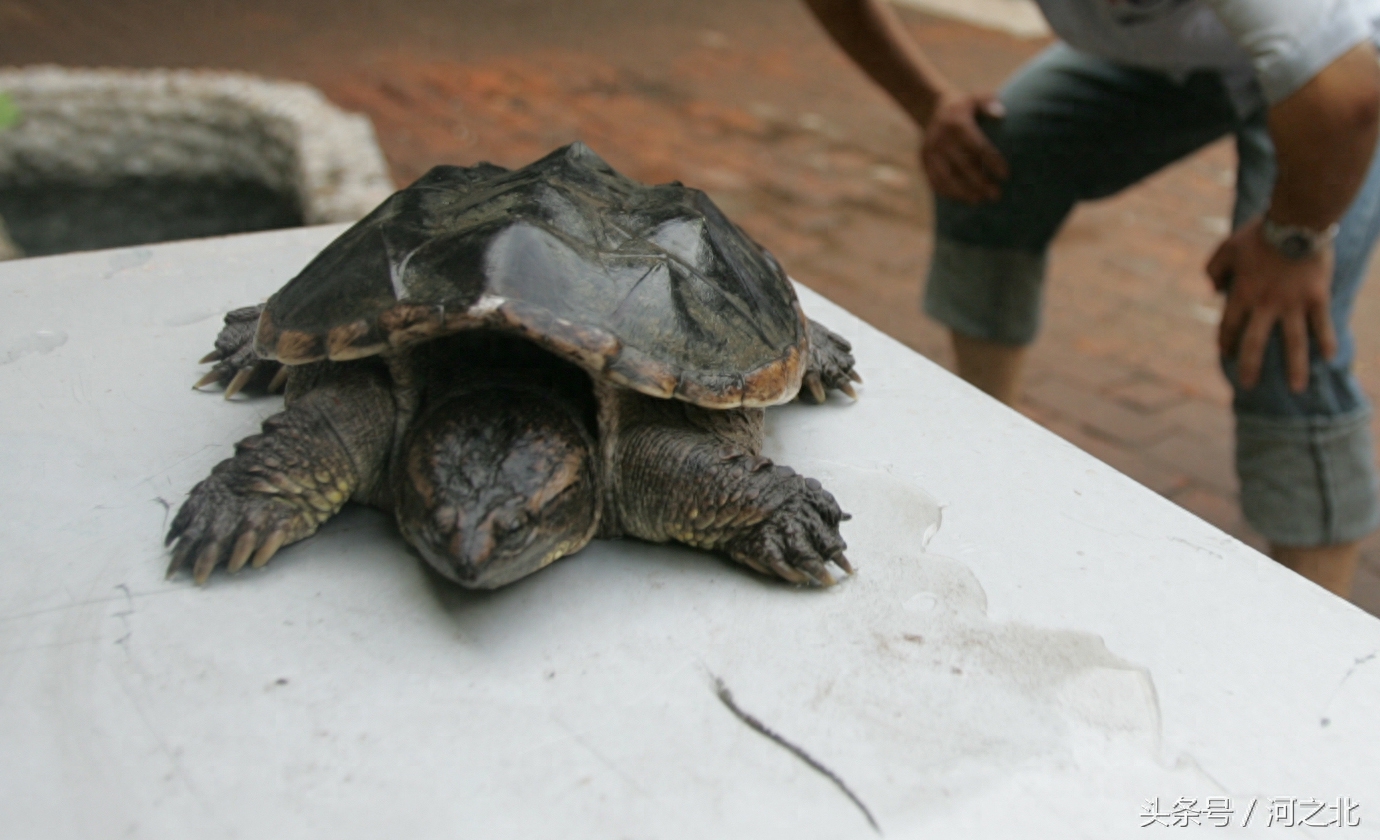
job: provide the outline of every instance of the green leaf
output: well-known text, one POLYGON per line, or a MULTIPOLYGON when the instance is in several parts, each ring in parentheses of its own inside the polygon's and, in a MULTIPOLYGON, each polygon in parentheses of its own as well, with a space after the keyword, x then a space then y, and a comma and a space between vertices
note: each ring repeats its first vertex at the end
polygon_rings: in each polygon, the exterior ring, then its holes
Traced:
POLYGON ((0 92, 0 130, 4 130, 9 128, 16 124, 21 119, 21 113, 19 108, 8 94, 0 92))

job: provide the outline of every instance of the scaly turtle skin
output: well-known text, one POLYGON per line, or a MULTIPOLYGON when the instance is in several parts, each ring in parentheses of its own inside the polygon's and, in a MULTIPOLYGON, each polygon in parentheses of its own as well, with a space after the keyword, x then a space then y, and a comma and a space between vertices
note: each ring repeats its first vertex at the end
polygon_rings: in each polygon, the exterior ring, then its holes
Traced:
POLYGON ((760 457, 764 408, 803 395, 818 403, 831 387, 852 395, 853 361, 846 341, 804 317, 783 270, 697 191, 673 184, 648 187, 623 177, 578 142, 517 171, 487 165, 436 168, 340 236, 263 306, 231 311, 210 357, 219 363, 199 384, 221 381, 228 397, 246 386, 286 387, 285 408, 192 490, 170 529, 171 575, 189 560, 200 583, 223 561, 231 571, 265 563, 281 546, 306 537, 351 499, 394 511, 404 536, 438 572, 468 587, 506 584, 583 547, 594 536, 671 540, 723 553, 757 570, 798 583, 832 584, 829 561, 850 572, 837 524, 846 516, 818 483, 760 457))

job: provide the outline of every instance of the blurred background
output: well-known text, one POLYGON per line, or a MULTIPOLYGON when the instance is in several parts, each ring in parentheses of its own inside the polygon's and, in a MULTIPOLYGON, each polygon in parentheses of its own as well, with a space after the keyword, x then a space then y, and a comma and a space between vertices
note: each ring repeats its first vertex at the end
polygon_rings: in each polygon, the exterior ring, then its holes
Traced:
MULTIPOLYGON (((679 180, 706 190, 726 212, 777 256, 793 276, 941 365, 951 363, 945 332, 919 312, 920 285, 930 249, 930 199, 916 163, 915 129, 830 43, 801 4, 789 0, 133 0, 0 0, 0 65, 227 69, 310 83, 339 107, 369 116, 394 183, 404 185, 437 163, 521 165, 575 138, 585 141, 623 173, 648 182, 679 180)), ((1201 268, 1228 223, 1235 152, 1223 141, 1115 198, 1079 208, 1054 245, 1043 333, 1034 348, 1020 410, 1041 425, 1258 549, 1265 545, 1242 521, 1236 499, 1228 389, 1217 370, 1214 337, 1220 305, 1201 268)), ((931 10, 899 9, 915 38, 951 79, 967 88, 992 88, 1049 41, 1010 0, 915 0, 931 10), (966 13, 967 21, 932 14, 945 5, 966 13)), ((1373 277, 1356 306, 1357 372, 1371 395, 1380 395, 1380 289, 1373 277)), ((1380 616, 1380 536, 1368 540, 1352 600, 1380 616)))

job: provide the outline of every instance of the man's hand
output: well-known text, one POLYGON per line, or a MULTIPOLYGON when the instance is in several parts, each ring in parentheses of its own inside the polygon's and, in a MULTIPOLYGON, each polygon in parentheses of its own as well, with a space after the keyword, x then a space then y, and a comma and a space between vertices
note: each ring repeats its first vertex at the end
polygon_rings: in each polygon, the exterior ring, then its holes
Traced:
POLYGON ((991 96, 960 93, 945 93, 940 96, 928 121, 922 125, 924 134, 920 157, 922 166, 935 193, 947 198, 969 204, 996 201, 1000 196, 1000 184, 1008 175, 1008 168, 1005 160, 978 125, 979 114, 998 120, 1003 114, 1001 103, 991 96))
POLYGON ((1265 347, 1276 322, 1282 327, 1289 388, 1297 394, 1306 388, 1309 375, 1309 340, 1310 332, 1324 358, 1332 358, 1338 349, 1329 310, 1333 257, 1331 247, 1303 260, 1290 260, 1264 240, 1260 232, 1260 217, 1239 228, 1219 246, 1206 267, 1217 290, 1227 290, 1227 300, 1219 328, 1219 350, 1224 357, 1236 357, 1238 378, 1242 389, 1251 389, 1258 383, 1265 347))
POLYGON ((972 205, 1000 197, 1000 183, 1009 175, 1006 161, 978 126, 979 116, 1001 119, 1003 106, 991 95, 973 95, 960 92, 933 66, 915 44, 889 2, 882 0, 805 0, 808 6, 831 36, 868 75, 887 92, 924 132, 919 160, 936 195, 972 205))

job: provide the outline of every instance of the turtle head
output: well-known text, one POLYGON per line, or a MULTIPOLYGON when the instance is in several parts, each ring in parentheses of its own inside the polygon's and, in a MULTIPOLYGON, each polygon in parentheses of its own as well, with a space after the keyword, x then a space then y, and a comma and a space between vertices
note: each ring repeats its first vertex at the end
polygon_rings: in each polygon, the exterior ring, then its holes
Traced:
POLYGON ((404 444, 402 469, 397 482, 397 519, 403 535, 440 574, 468 588, 493 588, 511 582, 583 547, 593 535, 598 508, 594 442, 575 415, 556 396, 514 388, 497 387, 460 394, 430 408, 412 428, 404 444))

